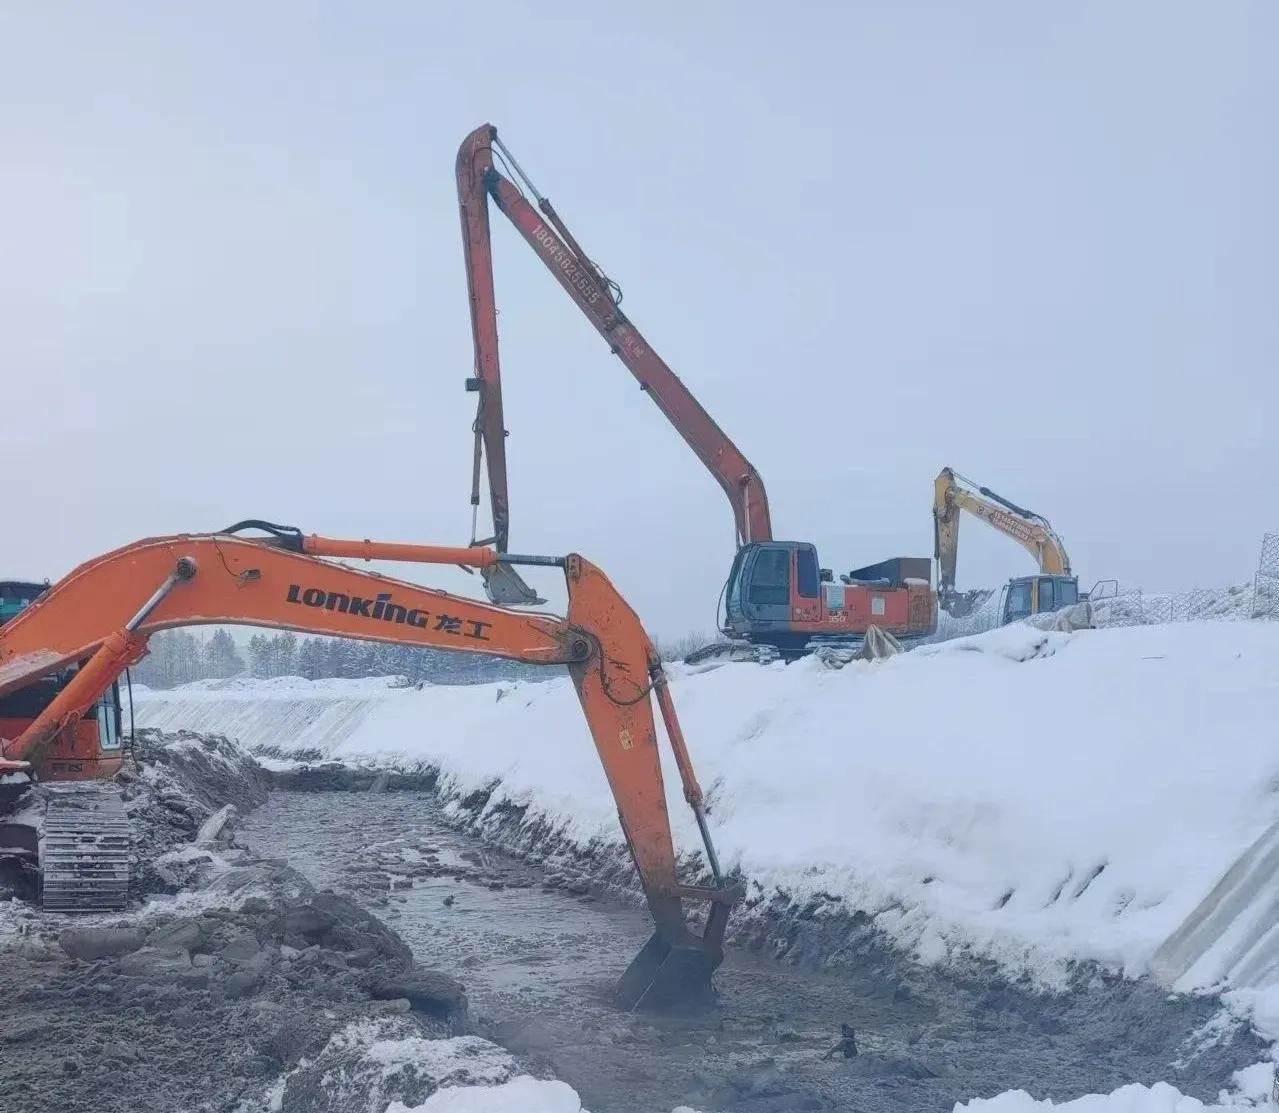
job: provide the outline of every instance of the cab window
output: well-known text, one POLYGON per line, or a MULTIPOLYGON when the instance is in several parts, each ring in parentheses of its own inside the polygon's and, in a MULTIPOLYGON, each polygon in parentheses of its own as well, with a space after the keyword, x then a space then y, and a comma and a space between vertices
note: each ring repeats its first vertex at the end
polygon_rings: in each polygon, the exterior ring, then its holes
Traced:
POLYGON ((1059 609, 1075 605, 1078 601, 1078 584, 1074 581, 1061 580, 1056 583, 1056 591, 1057 604, 1059 609))
POLYGON ((97 719, 99 738, 99 745, 102 750, 118 750, 121 745, 117 707, 112 701, 105 697, 97 701, 97 719))
POLYGON ((758 552, 751 572, 748 599, 750 603, 760 605, 790 605, 790 550, 779 549, 763 549, 758 552))
POLYGON ((1010 619, 1016 619, 1028 616, 1031 612, 1031 584, 1026 581, 1012 584, 1008 588, 1007 612, 1010 619))
POLYGON ((1054 599, 1054 584, 1052 580, 1043 579, 1038 582, 1038 603, 1037 610, 1042 613, 1056 610, 1054 599))
POLYGON ((817 598, 820 591, 820 580, 816 550, 811 546, 800 546, 796 551, 797 567, 797 580, 798 594, 804 598, 817 598))

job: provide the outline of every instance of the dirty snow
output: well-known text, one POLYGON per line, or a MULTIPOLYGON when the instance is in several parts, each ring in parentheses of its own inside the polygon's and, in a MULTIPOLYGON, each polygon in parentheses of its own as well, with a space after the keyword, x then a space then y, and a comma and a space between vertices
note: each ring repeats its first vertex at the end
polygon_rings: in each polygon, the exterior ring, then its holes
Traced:
POLYGON ((548 1113, 583 1113, 577 1092, 561 1081, 540 1081, 518 1073, 515 1060, 507 1051, 476 1035, 433 1040, 417 1034, 403 1017, 354 1020, 332 1036, 313 1062, 304 1061, 278 1079, 265 1094, 267 1110, 283 1108, 291 1087, 300 1077, 311 1076, 316 1095, 323 1095, 324 1105, 357 1113, 548 1113), (386 1097, 391 1093, 428 1095, 413 1105, 386 1097))
POLYGON ((471 1087, 443 1089, 430 1096, 421 1104, 411 1107, 395 1100, 388 1107, 385 1113, 584 1113, 579 1097, 573 1089, 563 1082, 537 1080, 527 1076, 519 1076, 509 1081, 492 1087, 471 1087))
MULTIPOLYGON (((944 962, 972 952, 1051 983, 1060 981, 1070 960, 1092 959, 1136 977, 1234 862, 1279 816, 1279 757, 1271 729, 1279 716, 1279 624, 1203 622, 1068 633, 1013 626, 833 672, 811 658, 790 666, 741 664, 674 670, 674 696, 712 812, 711 824, 721 857, 766 890, 780 889, 799 899, 824 891, 872 915, 882 930, 925 962, 944 962)), ((399 689, 362 682, 286 680, 144 693, 137 706, 141 724, 219 730, 252 747, 311 749, 351 763, 438 766, 450 786, 462 792, 498 783, 488 805, 523 804, 580 843, 619 840, 614 807, 569 682, 399 689)), ((696 848, 696 831, 668 764, 667 791, 680 845, 696 848)), ((1278 963, 1252 974, 1252 985, 1274 979, 1278 963)), ((1229 964, 1209 963, 1214 979, 1230 974, 1229 964)))

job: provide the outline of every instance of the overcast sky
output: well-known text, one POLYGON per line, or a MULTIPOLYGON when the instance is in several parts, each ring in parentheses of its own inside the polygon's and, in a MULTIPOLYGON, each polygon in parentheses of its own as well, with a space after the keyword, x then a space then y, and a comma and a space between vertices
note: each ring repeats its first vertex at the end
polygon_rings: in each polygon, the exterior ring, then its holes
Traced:
MULTIPOLYGON (((1250 578, 1263 531, 1276 529, 1279 194, 1279 4, 1234 2, 645 3, 35 4, 6 0, 0 7, 0 364, 3 376, 4 571, 56 578, 87 557, 141 536, 212 529, 255 515, 333 535, 459 543, 469 539, 470 337, 453 176, 456 145, 475 125, 491 120, 590 253, 625 287, 627 312, 765 476, 778 537, 816 541, 823 563, 841 571, 895 554, 931 554, 931 478, 948 464, 1052 518, 1085 585, 1110 576, 1154 591, 1250 578)), ((515 549, 584 553, 606 568, 656 633, 708 628, 732 552, 732 515, 722 493, 516 234, 498 217, 495 225, 515 549)), ((993 585, 1032 566, 1016 545, 969 521, 960 547, 959 586, 993 585)), ((424 580, 464 590, 471 581, 449 570, 424 580)))

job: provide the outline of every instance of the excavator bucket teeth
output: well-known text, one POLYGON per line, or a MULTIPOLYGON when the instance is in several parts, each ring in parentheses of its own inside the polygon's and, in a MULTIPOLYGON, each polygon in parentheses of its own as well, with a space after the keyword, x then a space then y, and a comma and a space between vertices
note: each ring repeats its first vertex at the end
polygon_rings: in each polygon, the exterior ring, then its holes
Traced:
POLYGON ((634 959, 618 983, 616 997, 618 1005, 628 1011, 640 1008, 666 1010, 705 1008, 714 1004, 716 999, 711 977, 723 960, 723 949, 694 938, 683 944, 673 945, 658 931, 648 941, 634 959))

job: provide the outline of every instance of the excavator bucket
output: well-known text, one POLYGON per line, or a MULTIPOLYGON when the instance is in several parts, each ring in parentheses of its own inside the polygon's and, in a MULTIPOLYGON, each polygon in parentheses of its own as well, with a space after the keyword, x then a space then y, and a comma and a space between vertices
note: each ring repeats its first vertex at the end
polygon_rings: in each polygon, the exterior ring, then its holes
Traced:
POLYGON ((481 570, 485 591, 490 601, 499 606, 509 607, 528 606, 539 606, 547 601, 531 588, 511 565, 504 562, 500 562, 481 570))
POLYGON ((989 589, 975 589, 965 592, 954 591, 939 593, 939 604, 946 613, 955 618, 963 618, 980 608, 990 597, 994 592, 989 589))
POLYGON ((639 952, 619 981, 616 991, 616 999, 620 1007, 628 1011, 640 1008, 658 1010, 693 1010, 715 1005, 716 997, 711 980, 714 971, 721 965, 724 955, 722 941, 729 914, 728 904, 712 904, 705 932, 701 938, 686 931, 678 941, 672 942, 660 927, 639 952))

